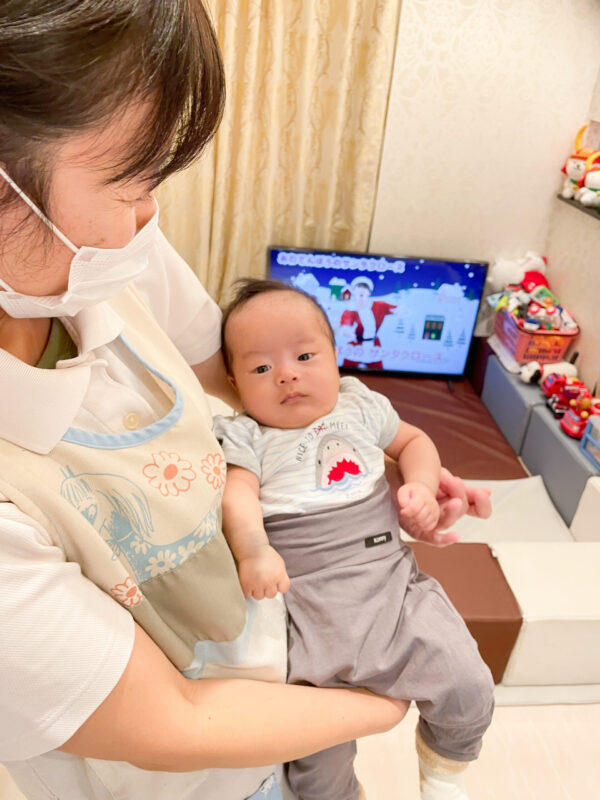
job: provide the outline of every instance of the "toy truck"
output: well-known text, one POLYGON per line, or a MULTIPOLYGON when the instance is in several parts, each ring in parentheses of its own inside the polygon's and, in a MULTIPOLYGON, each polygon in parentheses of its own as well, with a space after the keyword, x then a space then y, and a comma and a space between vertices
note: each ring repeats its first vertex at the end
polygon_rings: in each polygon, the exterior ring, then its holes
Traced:
POLYGON ((571 408, 570 401, 578 399, 582 394, 587 393, 589 396, 589 391, 583 382, 576 378, 555 373, 551 373, 543 380, 541 388, 547 398, 546 403, 553 412, 556 418, 560 418, 571 408))

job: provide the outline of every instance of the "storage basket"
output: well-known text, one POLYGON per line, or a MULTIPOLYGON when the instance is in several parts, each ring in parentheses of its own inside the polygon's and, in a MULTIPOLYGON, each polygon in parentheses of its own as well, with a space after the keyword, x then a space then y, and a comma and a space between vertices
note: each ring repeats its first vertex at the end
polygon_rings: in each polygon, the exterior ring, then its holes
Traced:
POLYGON ((518 362, 537 361, 541 363, 551 363, 561 361, 567 349, 579 332, 577 327, 570 331, 542 330, 533 332, 525 331, 518 326, 513 316, 505 310, 500 310, 496 315, 494 326, 494 333, 518 362))

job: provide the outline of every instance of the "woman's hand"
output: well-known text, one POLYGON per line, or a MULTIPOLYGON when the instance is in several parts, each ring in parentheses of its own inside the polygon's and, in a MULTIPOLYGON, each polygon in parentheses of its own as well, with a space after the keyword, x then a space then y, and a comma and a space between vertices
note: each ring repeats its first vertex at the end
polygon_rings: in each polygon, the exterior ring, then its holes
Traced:
POLYGON ((403 529, 415 539, 439 546, 445 546, 460 540, 459 534, 447 530, 461 517, 465 514, 482 518, 488 518, 491 514, 490 489, 469 486, 460 478, 451 474, 447 469, 442 468, 437 498, 440 509, 440 516, 435 529, 422 533, 405 528, 403 529))
POLYGON ((440 519, 437 527, 444 529, 449 527, 465 514, 484 519, 489 517, 492 512, 490 497, 491 492, 488 488, 468 486, 461 478, 454 476, 446 469, 442 468, 437 498, 440 506, 440 519))
MULTIPOLYGON (((490 489, 470 486, 461 479, 442 467, 437 498, 440 510, 438 522, 434 529, 424 532, 407 520, 402 518, 402 528, 410 536, 415 539, 439 546, 449 545, 459 540, 460 536, 456 533, 448 530, 459 518, 466 514, 483 519, 491 515, 490 489)), ((392 460, 386 459, 386 476, 391 487, 393 497, 396 503, 400 480, 397 466, 392 460)))

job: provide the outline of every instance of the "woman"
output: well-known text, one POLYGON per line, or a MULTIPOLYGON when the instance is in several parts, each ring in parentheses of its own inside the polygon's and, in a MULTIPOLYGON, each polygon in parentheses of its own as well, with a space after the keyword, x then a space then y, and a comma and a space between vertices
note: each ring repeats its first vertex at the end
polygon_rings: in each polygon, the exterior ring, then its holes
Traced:
MULTIPOLYGON (((390 728, 403 717, 407 705, 364 692, 285 686, 284 610, 278 597, 246 605, 219 528, 223 462, 202 388, 229 399, 218 349, 220 312, 158 230, 153 187, 198 155, 219 124, 224 94, 222 66, 213 33, 200 0, 9 0, 0 11, 0 582, 0 756, 28 798, 205 798, 209 800, 279 797, 273 765, 360 736, 390 728)), ((473 512, 487 515, 487 498, 448 476, 442 517, 448 525, 471 504, 473 512)))

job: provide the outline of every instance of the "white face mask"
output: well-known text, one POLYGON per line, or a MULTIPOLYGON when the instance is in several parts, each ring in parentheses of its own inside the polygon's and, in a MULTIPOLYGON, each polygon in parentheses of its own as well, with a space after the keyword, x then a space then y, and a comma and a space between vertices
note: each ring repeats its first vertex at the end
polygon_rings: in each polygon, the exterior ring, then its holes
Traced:
POLYGON ((84 308, 115 296, 147 267, 151 247, 154 243, 158 226, 158 205, 153 216, 126 246, 121 248, 107 249, 85 246, 78 248, 58 229, 0 167, 0 175, 31 208, 64 244, 74 252, 69 274, 67 291, 58 296, 40 296, 26 295, 15 291, 0 278, 0 284, 6 291, 0 290, 0 305, 9 316, 17 318, 31 318, 73 316, 84 308))

